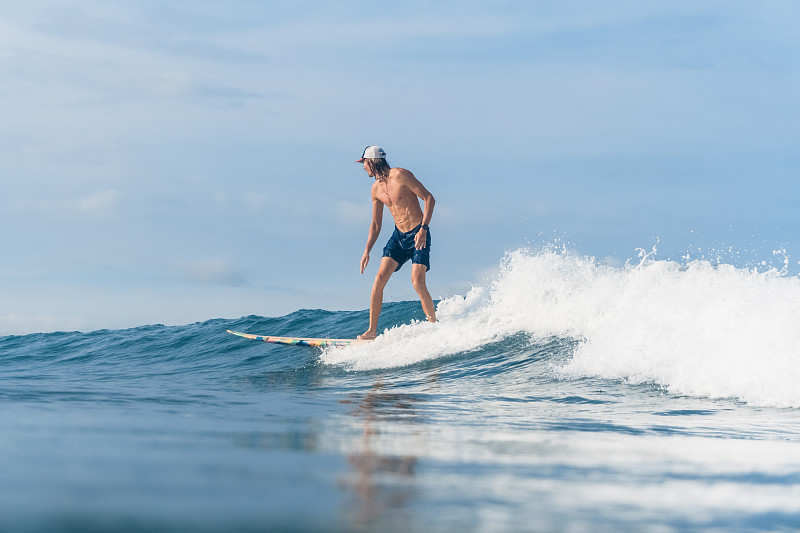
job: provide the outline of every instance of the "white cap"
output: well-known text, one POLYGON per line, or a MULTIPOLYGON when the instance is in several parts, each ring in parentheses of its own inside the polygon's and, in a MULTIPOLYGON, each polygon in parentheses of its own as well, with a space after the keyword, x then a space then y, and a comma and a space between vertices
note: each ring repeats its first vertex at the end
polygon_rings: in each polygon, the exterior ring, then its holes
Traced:
POLYGON ((355 162, 362 163, 366 159, 385 159, 386 155, 385 151, 379 146, 375 145, 372 145, 365 148, 361 158, 355 162))

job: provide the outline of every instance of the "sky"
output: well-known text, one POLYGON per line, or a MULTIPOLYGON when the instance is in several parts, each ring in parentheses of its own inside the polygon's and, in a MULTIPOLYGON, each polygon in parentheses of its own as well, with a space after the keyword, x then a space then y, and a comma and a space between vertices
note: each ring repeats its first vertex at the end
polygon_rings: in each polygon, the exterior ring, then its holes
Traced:
MULTIPOLYGON (((367 273, 358 273, 371 215, 370 179, 356 161, 367 144, 381 144, 391 165, 409 169, 436 197, 428 287, 435 299, 464 293, 487 278, 510 250, 554 245, 616 265, 656 246, 658 259, 711 258, 744 267, 789 263, 787 275, 797 275, 800 246, 798 144, 800 137, 800 4, 791 0, 762 2, 625 0, 380 2, 147 0, 0 1, 0 335, 169 324, 251 315, 278 316, 303 308, 338 310, 365 309, 382 248, 393 227, 388 212, 367 273)), ((406 268, 391 279, 385 300, 416 300, 406 268)))

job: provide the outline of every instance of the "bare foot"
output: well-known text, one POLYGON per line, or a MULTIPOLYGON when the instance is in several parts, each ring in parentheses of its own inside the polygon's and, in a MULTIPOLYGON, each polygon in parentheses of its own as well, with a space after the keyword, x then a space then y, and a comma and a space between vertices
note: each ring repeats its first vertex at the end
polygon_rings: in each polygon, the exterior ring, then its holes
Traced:
POLYGON ((377 337, 376 332, 373 332, 368 330, 363 334, 357 336, 358 341, 359 340, 373 340, 377 337))

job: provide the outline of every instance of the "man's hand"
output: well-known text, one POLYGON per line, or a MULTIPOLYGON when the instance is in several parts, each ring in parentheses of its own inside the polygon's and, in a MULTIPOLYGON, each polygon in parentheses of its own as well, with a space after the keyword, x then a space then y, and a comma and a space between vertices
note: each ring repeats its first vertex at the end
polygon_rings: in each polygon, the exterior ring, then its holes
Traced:
POLYGON ((368 264, 369 260, 369 252, 365 251, 361 259, 361 264, 360 262, 361 270, 361 274, 363 274, 368 264))
POLYGON ((424 249, 426 244, 427 230, 420 228, 420 229, 415 236, 415 249, 420 250, 424 249))

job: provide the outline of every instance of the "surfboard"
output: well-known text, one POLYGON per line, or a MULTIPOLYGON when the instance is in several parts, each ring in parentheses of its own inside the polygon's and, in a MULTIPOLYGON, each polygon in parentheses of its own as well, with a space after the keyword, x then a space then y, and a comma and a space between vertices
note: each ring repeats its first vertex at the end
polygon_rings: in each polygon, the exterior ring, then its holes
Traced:
POLYGON ((335 346, 346 346, 356 344, 360 344, 372 342, 368 340, 348 339, 312 338, 293 337, 262 335, 258 335, 227 330, 228 333, 251 340, 260 340, 265 342, 285 345, 306 346, 318 347, 335 346))

